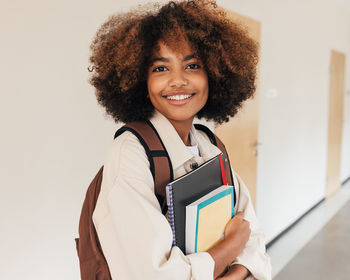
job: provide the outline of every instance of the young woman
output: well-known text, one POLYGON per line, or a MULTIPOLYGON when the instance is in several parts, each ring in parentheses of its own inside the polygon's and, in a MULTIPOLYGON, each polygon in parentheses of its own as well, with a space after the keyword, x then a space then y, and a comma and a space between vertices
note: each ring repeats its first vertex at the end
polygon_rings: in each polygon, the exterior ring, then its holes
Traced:
MULTIPOLYGON (((91 83, 95 87, 98 101, 116 121, 129 122, 137 120, 150 120, 160 136, 170 157, 176 178, 190 171, 193 162, 200 164, 220 153, 219 149, 211 143, 205 133, 196 130, 192 124, 195 116, 222 123, 235 114, 243 101, 252 96, 255 89, 257 50, 255 43, 235 24, 227 20, 224 13, 217 8, 214 1, 194 0, 195 1, 172 2, 164 5, 144 6, 125 14, 114 15, 100 28, 91 46, 91 83)), ((271 279, 269 258, 265 251, 265 237, 258 224, 247 189, 238 176, 234 176, 236 196, 235 216, 226 226, 224 240, 206 252, 184 255, 178 247, 172 247, 172 232, 166 217, 162 213, 154 191, 154 184, 147 157, 142 146, 132 133, 125 132, 114 141, 105 162, 101 190, 93 217, 94 224, 113 279, 123 280, 144 279, 157 280, 164 279, 200 279, 243 279, 247 278, 271 279)))

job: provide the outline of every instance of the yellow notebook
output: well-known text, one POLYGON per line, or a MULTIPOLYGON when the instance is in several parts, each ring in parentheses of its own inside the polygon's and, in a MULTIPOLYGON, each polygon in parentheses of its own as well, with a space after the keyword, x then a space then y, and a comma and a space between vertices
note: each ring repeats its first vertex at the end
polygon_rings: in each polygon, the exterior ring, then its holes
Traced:
POLYGON ((186 206, 186 254, 206 251, 222 239, 225 227, 228 222, 234 215, 234 187, 225 185, 218 188, 194 202, 186 206))

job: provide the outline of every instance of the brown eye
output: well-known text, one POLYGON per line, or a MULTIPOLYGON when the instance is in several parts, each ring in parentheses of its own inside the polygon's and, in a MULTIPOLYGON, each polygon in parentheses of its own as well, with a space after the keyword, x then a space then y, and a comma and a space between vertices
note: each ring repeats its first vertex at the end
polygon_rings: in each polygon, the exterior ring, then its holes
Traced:
POLYGON ((200 65, 193 63, 188 65, 187 64, 187 68, 192 69, 199 69, 200 67, 200 65))
POLYGON ((155 68, 151 71, 154 72, 162 72, 167 70, 167 68, 163 66, 159 66, 155 68))

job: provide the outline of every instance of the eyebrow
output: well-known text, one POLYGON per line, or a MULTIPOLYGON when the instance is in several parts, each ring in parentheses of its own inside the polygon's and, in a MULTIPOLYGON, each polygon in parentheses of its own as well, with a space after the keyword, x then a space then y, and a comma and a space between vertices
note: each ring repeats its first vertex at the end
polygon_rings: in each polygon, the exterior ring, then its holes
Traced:
MULTIPOLYGON (((165 62, 169 62, 169 59, 162 57, 157 57, 153 59, 152 59, 150 63, 151 65, 157 61, 165 62)), ((186 56, 183 60, 183 61, 187 61, 192 59, 195 58, 194 54, 193 54, 186 56)))

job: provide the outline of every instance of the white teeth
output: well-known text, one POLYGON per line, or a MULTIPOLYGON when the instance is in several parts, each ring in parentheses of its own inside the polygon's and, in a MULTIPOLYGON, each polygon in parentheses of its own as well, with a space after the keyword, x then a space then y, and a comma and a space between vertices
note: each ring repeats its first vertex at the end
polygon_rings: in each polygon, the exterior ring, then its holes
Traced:
POLYGON ((166 96, 167 99, 172 100, 183 100, 191 97, 193 95, 174 95, 172 96, 166 96))

